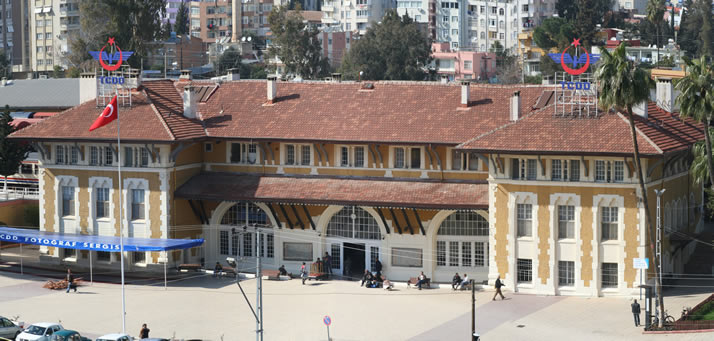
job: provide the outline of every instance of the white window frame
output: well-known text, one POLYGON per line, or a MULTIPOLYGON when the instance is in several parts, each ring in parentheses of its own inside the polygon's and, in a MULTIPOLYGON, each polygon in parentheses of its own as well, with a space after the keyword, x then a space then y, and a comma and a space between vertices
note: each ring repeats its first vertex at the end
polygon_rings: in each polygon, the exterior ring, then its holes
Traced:
POLYGON ((390 148, 390 160, 391 168, 398 169, 413 169, 415 170, 424 169, 425 163, 424 156, 424 152, 425 152, 423 147, 407 146, 394 146, 390 148), (412 149, 419 149, 420 153, 420 166, 416 168, 412 167, 412 149), (404 152, 404 167, 396 167, 396 155, 398 149, 402 149, 404 152))
POLYGON ((516 232, 517 238, 529 238, 533 237, 533 228, 534 224, 533 213, 535 204, 529 203, 515 203, 516 217, 515 221, 516 223, 516 232), (522 234, 519 226, 522 220, 524 224, 529 222, 529 231, 525 230, 525 225, 524 227, 524 231, 522 234))
POLYGON ((348 168, 368 168, 368 145, 336 145, 335 150, 335 164, 337 167, 348 168), (356 159, 357 155, 356 149, 362 147, 363 160, 362 165, 358 164, 356 159), (345 160, 345 155, 346 153, 347 160, 345 160))
POLYGON ((286 143, 282 145, 282 157, 281 164, 288 166, 312 166, 314 163, 314 153, 313 148, 311 144, 298 144, 286 143), (291 146, 294 152, 293 159, 294 157, 293 163, 288 163, 288 151, 291 146), (305 159, 303 153, 303 148, 308 148, 310 152, 310 156, 305 164, 305 159))
POLYGON ((262 161, 260 150, 261 147, 257 143, 239 142, 230 142, 226 149, 226 162, 232 164, 259 165, 262 161), (238 145, 240 149, 239 154, 240 159, 237 161, 232 161, 232 150, 234 145, 238 145), (255 153, 250 152, 251 147, 255 147, 255 153), (251 159, 253 153, 255 158, 252 162, 251 159))

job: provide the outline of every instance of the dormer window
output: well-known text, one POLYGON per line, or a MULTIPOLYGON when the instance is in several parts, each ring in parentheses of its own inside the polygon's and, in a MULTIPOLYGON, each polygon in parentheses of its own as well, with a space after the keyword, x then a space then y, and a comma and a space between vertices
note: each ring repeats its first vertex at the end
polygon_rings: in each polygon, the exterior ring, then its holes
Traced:
POLYGON ((254 164, 258 162, 257 144, 253 143, 231 143, 230 156, 230 162, 233 163, 254 164))
POLYGON ((365 146, 339 146, 339 163, 341 167, 366 167, 365 146))
POLYGON ((422 169, 421 154, 422 149, 419 147, 394 147, 393 152, 393 168, 416 169, 422 169))

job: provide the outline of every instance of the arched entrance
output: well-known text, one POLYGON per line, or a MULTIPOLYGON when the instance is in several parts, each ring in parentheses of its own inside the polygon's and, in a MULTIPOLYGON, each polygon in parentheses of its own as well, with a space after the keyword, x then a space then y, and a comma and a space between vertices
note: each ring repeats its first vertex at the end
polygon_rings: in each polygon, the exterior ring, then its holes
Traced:
POLYGON ((450 281, 456 271, 461 275, 465 273, 478 282, 487 280, 489 260, 489 224, 484 212, 479 212, 468 210, 457 210, 443 220, 436 231, 435 266, 434 278, 439 281, 450 281))
POLYGON ((365 269, 375 272, 375 263, 379 256, 383 233, 378 221, 371 212, 364 208, 355 206, 344 206, 331 217, 325 228, 325 242, 332 258, 332 272, 354 278, 360 278, 365 269))
POLYGON ((237 203, 222 203, 216 210, 213 226, 217 225, 216 254, 219 261, 228 257, 245 260, 254 259, 259 256, 268 264, 273 264, 275 255, 273 226, 274 222, 260 203, 248 202, 239 202, 237 203), (256 237, 255 229, 261 230, 259 241, 256 237), (256 246, 260 242, 260 255, 256 254, 256 246))

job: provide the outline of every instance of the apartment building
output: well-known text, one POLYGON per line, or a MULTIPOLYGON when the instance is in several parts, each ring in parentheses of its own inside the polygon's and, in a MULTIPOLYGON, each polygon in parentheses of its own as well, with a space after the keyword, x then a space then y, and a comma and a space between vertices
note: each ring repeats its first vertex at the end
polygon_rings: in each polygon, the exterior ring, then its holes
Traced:
POLYGON ((497 41, 506 48, 516 52, 518 45, 518 34, 530 30, 546 18, 552 16, 555 12, 555 0, 489 0, 424 0, 420 1, 408 0, 397 0, 397 10, 400 15, 407 14, 417 22, 428 24, 430 37, 437 42, 449 42, 452 49, 469 49, 481 51, 486 51, 497 41))
POLYGON ((232 5, 233 1, 227 0, 221 1, 190 1, 189 14, 190 20, 189 27, 191 36, 200 38, 206 43, 213 43, 224 37, 231 37, 233 33, 232 17, 233 9, 232 5))
POLYGON ((0 0, 0 37, 0 48, 6 52, 6 56, 12 66, 12 72, 26 72, 29 68, 30 61, 29 30, 28 14, 29 8, 29 3, 25 1, 0 0))
POLYGON ((348 53, 353 41, 355 35, 350 31, 341 31, 336 28, 327 28, 319 33, 318 38, 320 40, 322 48, 322 55, 328 58, 329 62, 332 67, 337 68, 341 65, 344 55, 348 53))
POLYGON ((250 33, 262 37, 266 36, 269 29, 268 17, 274 5, 274 0, 246 0, 241 2, 233 2, 233 7, 232 14, 234 31, 233 40, 236 41, 245 34, 250 33))
POLYGON ((201 38, 194 37, 172 33, 172 36, 166 40, 153 42, 150 44, 151 48, 148 52, 145 64, 154 66, 166 64, 167 69, 176 69, 180 70, 202 66, 207 63, 207 44, 204 44, 201 38))
POLYGON ((322 2, 321 9, 323 13, 322 23, 326 27, 338 27, 342 30, 355 32, 361 35, 366 33, 366 31, 372 22, 379 22, 383 16, 386 10, 396 7, 396 1, 392 0, 358 0, 352 1, 326 0, 322 2))
POLYGON ((30 32, 30 48, 31 54, 30 67, 32 71, 43 73, 51 72, 56 64, 67 69, 67 65, 61 56, 69 51, 68 36, 80 29, 79 0, 30 0, 29 22, 30 32))
POLYGON ((186 6, 189 7, 188 2, 191 0, 166 0, 166 12, 164 17, 162 19, 163 24, 168 21, 173 25, 175 24, 177 13, 178 15, 178 10, 182 2, 186 2, 186 6))
POLYGON ((450 81, 459 80, 487 80, 495 75, 496 69, 496 54, 492 52, 481 52, 457 50, 451 50, 449 43, 432 43, 432 56, 439 75, 450 81))

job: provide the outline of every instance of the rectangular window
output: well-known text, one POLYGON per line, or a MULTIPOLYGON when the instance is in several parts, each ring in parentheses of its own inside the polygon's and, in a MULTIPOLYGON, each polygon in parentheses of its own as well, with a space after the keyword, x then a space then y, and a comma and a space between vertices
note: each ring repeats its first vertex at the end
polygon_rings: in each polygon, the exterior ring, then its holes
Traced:
POLYGON ((517 237, 532 236, 532 204, 517 204, 517 237))
POLYGON ((488 259, 487 255, 488 249, 488 242, 475 242, 475 251, 474 266, 479 267, 487 266, 488 264, 488 259))
POLYGON ((602 241, 613 240, 618 240, 618 207, 601 207, 601 219, 602 241))
POLYGON ((473 61, 464 61, 464 69, 467 70, 472 70, 473 66, 473 61))
POLYGON ((580 161, 578 160, 570 160, 570 181, 579 181, 580 179, 580 161))
POLYGON ((437 266, 446 266, 446 242, 444 241, 437 241, 437 266))
POLYGON ((133 152, 133 148, 129 147, 125 147, 125 153, 124 166, 127 167, 132 167, 133 165, 133 160, 134 156, 133 152))
POLYGON ((605 161, 600 160, 596 160, 595 175, 595 181, 599 181, 604 182, 606 179, 606 174, 605 161))
POLYGON ((301 147, 301 165, 310 165, 311 163, 311 147, 308 145, 304 145, 302 146, 301 147))
POLYGON ((520 163, 519 159, 511 159, 511 178, 515 180, 517 180, 521 177, 519 177, 520 169, 520 163))
POLYGON ((354 147, 354 167, 364 167, 365 162, 364 151, 364 147, 358 146, 359 147, 354 147))
POLYGON ((405 168, 405 152, 404 148, 395 148, 394 151, 395 158, 394 167, 397 168, 405 168))
POLYGON ((527 162, 527 175, 526 179, 529 180, 535 180, 537 177, 537 160, 535 159, 528 159, 527 162))
POLYGON ((74 216, 74 186, 62 186, 62 216, 74 216))
POLYGON ((239 256, 240 244, 240 234, 236 233, 234 233, 231 237, 232 248, 231 249, 231 255, 235 256, 239 256))
POLYGON ((518 258, 517 261, 517 283, 532 283, 532 259, 522 259, 518 258))
POLYGON ((131 215, 131 220, 141 220, 145 219, 145 193, 143 189, 132 189, 131 192, 132 196, 131 215))
POLYGON ((421 167, 421 148, 411 148, 410 151, 410 161, 411 167, 409 168, 416 169, 420 169, 421 167))
POLYGON ((104 161, 104 165, 106 165, 108 166, 113 164, 113 152, 111 147, 105 147, 104 152, 104 157, 105 155, 104 161))
POLYGON ((462 246, 461 254, 462 258, 462 262, 461 266, 466 267, 470 267, 472 263, 472 256, 471 247, 472 243, 470 242, 462 242, 461 246, 462 246))
POLYGON ((618 263, 602 263, 601 274, 601 288, 618 288, 618 263))
POLYGON ((574 206, 570 205, 564 206, 559 204, 558 209, 558 239, 574 239, 574 206))
POLYGON ((149 159, 149 154, 147 149, 145 148, 139 148, 140 150, 140 161, 139 166, 142 167, 148 167, 149 159))
POLYGON ((448 23, 449 19, 449 17, 445 15, 445 16, 442 17, 442 22, 447 23, 448 23))
POLYGON ((138 263, 145 263, 145 259, 146 255, 145 252, 133 252, 133 261, 135 264, 138 263))
POLYGON ((456 150, 452 150, 452 170, 462 170, 462 166, 461 162, 462 158, 462 154, 461 152, 456 150))
POLYGON ((459 242, 457 241, 453 241, 449 242, 449 266, 459 266, 459 242))
POLYGON ((476 153, 469 153, 468 156, 468 163, 469 161, 468 169, 471 170, 475 171, 479 169, 480 159, 479 161, 478 157, 476 153))
POLYGON ((340 161, 340 165, 343 167, 348 167, 349 165, 349 148, 345 146, 344 146, 342 147, 341 148, 340 154, 341 158, 340 161))
POLYGON ((225 255, 229 255, 229 231, 222 230, 221 232, 220 230, 220 237, 219 244, 220 254, 225 255))
POLYGON ((273 234, 267 234, 266 237, 267 242, 266 243, 266 257, 269 258, 274 258, 274 238, 273 234))
POLYGON ((243 250, 242 255, 246 257, 252 257, 253 255, 253 239, 251 234, 247 234, 243 236, 243 250))
POLYGON ((286 145, 286 165, 294 165, 295 163, 295 146, 293 145, 286 145))
POLYGON ((312 243, 287 242, 283 242, 283 260, 302 261, 308 261, 308 262, 313 260, 313 247, 312 243))
POLYGON ((615 161, 614 164, 614 181, 617 182, 623 182, 624 180, 624 162, 622 161, 615 161))
POLYGON ((105 218, 109 216, 109 188, 95 188, 96 194, 96 205, 95 203, 96 211, 96 215, 95 213, 96 218, 105 218))
POLYGON ((89 164, 92 165, 99 165, 99 148, 95 146, 91 146, 93 147, 90 147, 90 157, 89 164))
POLYGON ((414 248, 392 248, 392 266, 405 267, 422 267, 422 249, 414 248))
POLYGON ((558 261, 558 282, 560 286, 574 286, 574 276, 575 272, 574 267, 574 262, 570 261, 558 261))
POLYGON ((111 253, 109 252, 97 251, 97 260, 100 261, 105 262, 109 262, 110 260, 111 253))
POLYGON ((56 146, 56 164, 64 164, 65 162, 65 150, 64 146, 56 146))
POLYGON ((70 147, 70 164, 75 165, 78 163, 79 155, 79 148, 74 146, 70 147))
POLYGON ((560 181, 562 176, 561 160, 552 160, 551 163, 551 179, 554 181, 560 181))

